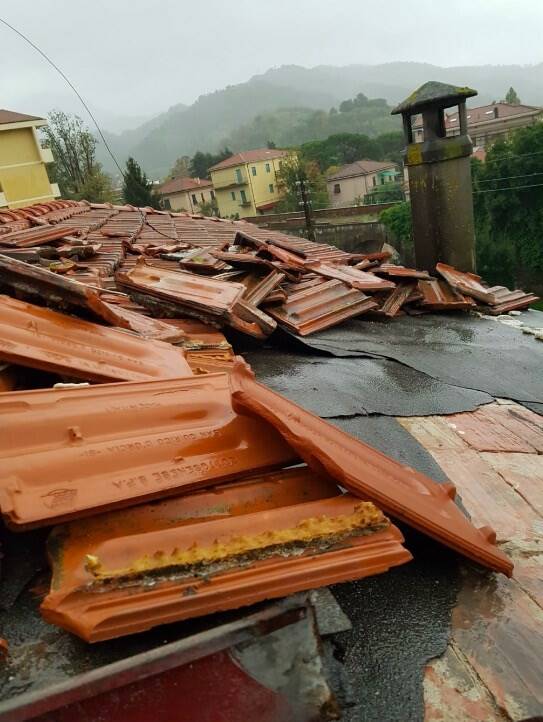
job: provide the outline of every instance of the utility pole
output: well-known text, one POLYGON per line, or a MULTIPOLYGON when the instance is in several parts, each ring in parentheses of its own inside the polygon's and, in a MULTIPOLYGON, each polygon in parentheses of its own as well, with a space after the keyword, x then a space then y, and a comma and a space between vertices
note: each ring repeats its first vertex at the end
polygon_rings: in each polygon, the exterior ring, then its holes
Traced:
POLYGON ((307 179, 299 172, 299 178, 296 182, 300 198, 299 205, 303 207, 305 218, 306 231, 308 240, 315 242, 315 234, 313 221, 312 217, 311 202, 308 196, 309 196, 311 192, 307 186, 307 179))

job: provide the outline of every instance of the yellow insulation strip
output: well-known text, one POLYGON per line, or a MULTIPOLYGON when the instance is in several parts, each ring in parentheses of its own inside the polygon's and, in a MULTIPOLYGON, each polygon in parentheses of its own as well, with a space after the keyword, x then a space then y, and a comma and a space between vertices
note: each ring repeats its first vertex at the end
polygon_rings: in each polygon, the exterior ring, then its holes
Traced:
POLYGON ((384 514, 370 502, 359 502, 351 514, 334 517, 323 516, 304 519, 294 527, 276 530, 270 530, 253 535, 234 536, 224 541, 215 540, 211 546, 203 547, 194 542, 188 549, 182 551, 175 549, 170 553, 159 551, 136 560, 128 567, 122 569, 106 570, 98 556, 86 555, 86 568, 96 579, 105 580, 171 567, 190 566, 203 563, 211 563, 274 546, 285 545, 296 542, 312 542, 331 536, 377 527, 381 528, 389 523, 384 514))

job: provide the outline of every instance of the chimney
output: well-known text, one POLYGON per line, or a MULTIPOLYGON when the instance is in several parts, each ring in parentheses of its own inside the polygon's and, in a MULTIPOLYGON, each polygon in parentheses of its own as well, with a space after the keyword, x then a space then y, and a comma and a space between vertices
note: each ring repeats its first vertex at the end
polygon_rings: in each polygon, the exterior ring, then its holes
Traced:
POLYGON ((419 268, 433 272, 437 263, 442 262, 452 265, 464 272, 475 271, 475 242, 470 158, 473 148, 467 129, 466 99, 478 95, 476 90, 430 81, 420 87, 394 109, 391 114, 402 114, 406 147, 404 154, 404 161, 408 171, 413 223, 413 229, 416 263, 419 268), (444 110, 453 106, 458 106, 459 135, 447 137, 444 110), (413 137, 411 117, 422 113, 423 141, 418 143, 413 137))

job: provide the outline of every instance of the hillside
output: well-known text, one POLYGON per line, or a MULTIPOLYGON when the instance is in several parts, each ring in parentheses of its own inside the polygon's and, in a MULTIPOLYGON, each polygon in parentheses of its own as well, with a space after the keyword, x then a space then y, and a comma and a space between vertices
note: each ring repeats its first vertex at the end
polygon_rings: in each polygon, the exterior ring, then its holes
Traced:
MULTIPOLYGON (((108 134, 108 141, 123 162, 129 154, 135 156, 150 175, 159 176, 165 173, 178 156, 193 154, 197 149, 215 151, 227 140, 235 149, 262 144, 264 135, 275 127, 278 138, 266 138, 279 144, 287 144, 284 138, 296 138, 290 142, 301 143, 316 136, 301 137, 300 129, 315 110, 328 111, 345 99, 354 97, 361 92, 370 98, 384 98, 390 104, 396 103, 424 81, 431 79, 471 86, 479 90, 476 105, 501 99, 512 85, 524 103, 543 105, 543 64, 532 66, 479 66, 443 68, 427 64, 410 62, 394 62, 380 65, 322 66, 308 69, 298 66, 282 66, 253 77, 249 81, 202 96, 190 106, 176 106, 135 129, 119 134, 108 134)), ((349 127, 345 131, 376 133, 391 129, 387 127, 365 130, 349 127)), ((111 170, 111 163, 101 147, 99 159, 111 170)), ((314 132, 314 127, 309 123, 304 126, 307 132, 314 132)))

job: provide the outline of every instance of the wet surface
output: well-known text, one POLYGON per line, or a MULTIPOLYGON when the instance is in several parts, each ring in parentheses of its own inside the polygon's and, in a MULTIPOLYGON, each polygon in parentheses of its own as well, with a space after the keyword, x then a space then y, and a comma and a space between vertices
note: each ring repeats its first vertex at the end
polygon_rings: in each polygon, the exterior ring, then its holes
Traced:
POLYGON ((492 401, 492 397, 484 393, 450 385, 407 366, 388 359, 350 358, 332 358, 302 355, 274 350, 251 351, 245 355, 258 379, 276 391, 323 418, 344 416, 378 414, 392 416, 417 416, 443 414, 472 410, 492 401))
MULTIPOLYGON (((445 383, 488 393, 492 396, 543 404, 542 368, 543 364, 543 344, 528 334, 499 322, 465 314, 430 315, 403 317, 387 323, 356 320, 346 322, 340 326, 297 340, 313 348, 339 357, 358 355, 375 354, 398 361, 445 383)), ((528 325, 541 324, 541 313, 531 311, 520 318, 528 325)))
POLYGON ((383 416, 374 416, 368 417, 359 416, 351 418, 342 418, 330 419, 330 422, 344 431, 369 444, 403 464, 407 465, 428 476, 438 483, 447 482, 448 478, 427 450, 407 431, 394 418, 383 416))
POLYGON ((459 586, 459 566, 457 558, 438 544, 429 541, 412 532, 408 532, 407 545, 414 552, 415 560, 386 574, 358 582, 348 583, 331 588, 335 597, 354 625, 351 631, 334 635, 335 656, 343 662, 348 683, 351 706, 346 708, 341 722, 413 722, 423 720, 424 706, 422 682, 426 663, 433 657, 442 654, 447 647, 451 611, 455 603, 459 586))

